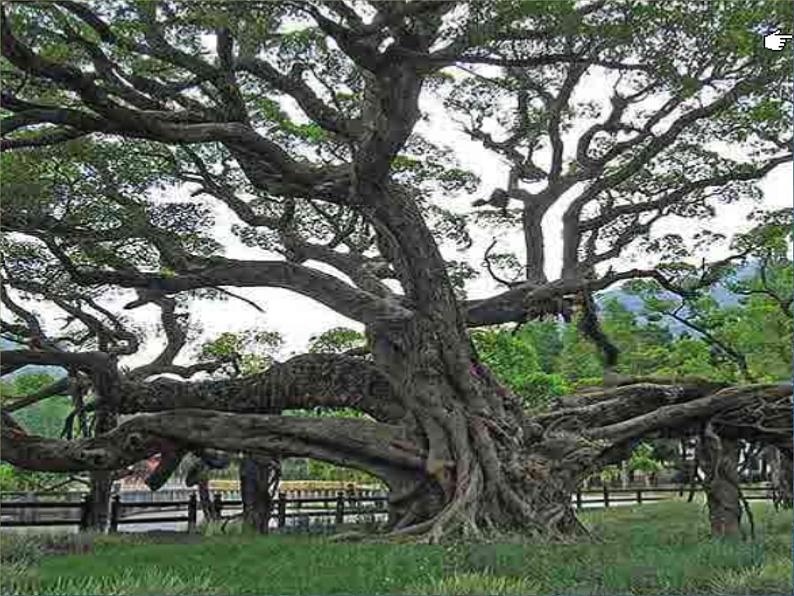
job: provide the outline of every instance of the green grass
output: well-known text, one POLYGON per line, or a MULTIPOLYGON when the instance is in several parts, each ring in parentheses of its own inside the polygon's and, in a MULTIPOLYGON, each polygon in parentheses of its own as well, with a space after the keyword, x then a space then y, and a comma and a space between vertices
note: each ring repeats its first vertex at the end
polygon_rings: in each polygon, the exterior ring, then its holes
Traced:
POLYGON ((704 506, 677 502, 588 512, 583 519, 598 539, 571 544, 524 543, 439 545, 332 543, 325 538, 294 535, 259 537, 242 533, 197 537, 193 543, 152 542, 135 536, 93 537, 91 554, 69 555, 40 553, 26 559, 30 545, 18 548, 13 563, 4 556, 2 593, 38 594, 494 594, 791 594, 791 512, 776 512, 767 505, 755 505, 756 541, 736 542, 709 539, 704 506))

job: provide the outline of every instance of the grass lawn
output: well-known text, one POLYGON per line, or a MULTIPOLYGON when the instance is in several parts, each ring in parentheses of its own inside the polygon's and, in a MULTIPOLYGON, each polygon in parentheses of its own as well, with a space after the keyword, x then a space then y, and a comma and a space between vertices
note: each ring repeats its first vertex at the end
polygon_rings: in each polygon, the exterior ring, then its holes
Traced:
POLYGON ((775 512, 768 504, 755 504, 756 541, 728 542, 709 539, 704 505, 676 502, 586 512, 582 517, 597 539, 573 544, 522 543, 477 545, 469 544, 441 545, 330 543, 324 537, 290 536, 210 535, 184 543, 154 542, 139 536, 85 537, 84 554, 42 554, 31 541, 2 535, 3 570, 2 593, 51 594, 431 594, 792 594, 792 512, 775 512))

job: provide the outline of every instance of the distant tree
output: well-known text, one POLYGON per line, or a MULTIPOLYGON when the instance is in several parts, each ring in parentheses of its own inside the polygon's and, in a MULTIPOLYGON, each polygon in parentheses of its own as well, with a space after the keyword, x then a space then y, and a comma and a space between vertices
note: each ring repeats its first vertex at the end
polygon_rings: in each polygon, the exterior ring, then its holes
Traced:
POLYGON ((558 358, 557 368, 562 376, 574 385, 585 385, 599 382, 603 375, 604 364, 595 346, 579 332, 575 325, 566 325, 562 335, 562 349, 558 358))
MULTIPOLYGON (((60 438, 63 434, 65 421, 71 410, 70 398, 65 395, 56 395, 46 400, 38 401, 29 398, 39 391, 47 391, 54 383, 65 389, 66 385, 48 373, 24 371, 9 381, 0 382, 0 403, 4 409, 17 412, 16 418, 34 433, 45 437, 60 438), (26 401, 33 402, 27 406, 26 401)), ((69 474, 27 471, 7 464, 0 464, 0 491, 19 491, 24 490, 43 491, 50 487, 66 488, 72 482, 69 474)))
POLYGON ((64 383, 63 395, 55 395, 48 399, 35 402, 23 408, 18 402, 20 398, 34 394, 38 391, 49 388, 59 380, 47 373, 36 372, 19 374, 10 382, 0 382, 0 393, 4 407, 12 406, 13 411, 18 411, 17 418, 26 428, 39 435, 52 438, 59 438, 63 435, 65 422, 72 408, 64 383))
MULTIPOLYGON (((792 222, 791 211, 787 209, 760 215, 761 221, 749 232, 736 236, 731 247, 740 252, 742 258, 727 261, 704 277, 704 273, 691 265, 679 264, 680 290, 673 292, 653 282, 633 282, 629 289, 643 298, 644 316, 656 321, 664 318, 684 328, 692 339, 675 342, 673 352, 696 351, 696 355, 687 359, 702 362, 701 376, 731 380, 782 380, 790 378, 792 335, 792 298, 794 291, 792 280, 792 263, 789 256, 792 222), (738 299, 732 304, 721 304, 714 295, 719 288, 738 299), (698 342, 708 346, 709 355, 705 358, 704 349, 698 342)), ((672 369, 690 368, 680 361, 673 361, 672 369)))
POLYGON ((523 407, 533 410, 541 410, 546 408, 554 398, 570 391, 564 379, 559 375, 547 373, 541 370, 532 332, 522 330, 518 334, 505 329, 484 331, 475 331, 471 335, 476 350, 481 361, 513 392, 520 398, 523 407))
POLYGON ((538 364, 543 372, 548 373, 556 372, 556 362, 563 347, 561 335, 561 328, 560 321, 555 317, 548 317, 541 320, 528 322, 517 332, 520 336, 527 339, 533 346, 537 355, 538 364))

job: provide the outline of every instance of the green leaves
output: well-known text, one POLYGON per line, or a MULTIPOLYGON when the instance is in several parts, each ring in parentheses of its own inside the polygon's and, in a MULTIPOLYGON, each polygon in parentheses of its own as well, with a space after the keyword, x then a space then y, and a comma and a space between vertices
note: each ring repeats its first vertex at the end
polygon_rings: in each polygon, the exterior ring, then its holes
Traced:
POLYGON ((502 329, 498 330, 475 331, 470 334, 482 361, 501 379, 512 386, 517 386, 522 384, 527 375, 536 372, 540 372, 535 349, 532 345, 513 335, 509 331, 502 329))
POLYGON ((364 335, 360 332, 346 327, 335 327, 311 338, 308 350, 311 353, 341 353, 355 348, 364 346, 366 342, 364 335))
POLYGON ((284 340, 280 333, 267 330, 251 330, 242 332, 226 332, 222 333, 212 340, 204 342, 199 349, 198 355, 201 360, 215 360, 228 363, 222 370, 225 374, 248 375, 264 371, 273 363, 274 356, 283 346, 284 340))
POLYGON ((653 445, 643 442, 636 446, 628 462, 630 470, 637 470, 648 474, 659 471, 664 468, 664 463, 655 457, 653 445))
POLYGON ((642 315, 652 322, 673 325, 683 333, 655 356, 657 363, 664 374, 697 376, 732 381, 747 380, 747 376, 757 380, 782 380, 790 377, 790 357, 792 333, 791 297, 794 290, 791 262, 786 256, 788 231, 781 237, 770 231, 772 241, 763 235, 770 230, 761 225, 762 231, 741 239, 739 245, 757 255, 742 267, 713 267, 706 270, 711 282, 703 288, 696 283, 704 279, 704 273, 694 268, 686 269, 680 283, 691 281, 690 287, 699 289, 692 295, 682 298, 663 291, 652 283, 635 283, 632 289, 642 300, 642 315), (742 370, 741 357, 746 363, 748 372, 742 370))
POLYGON ((544 373, 540 368, 536 349, 526 336, 513 334, 504 329, 471 332, 471 337, 481 360, 501 382, 505 383, 513 392, 522 397, 525 407, 537 408, 546 405, 552 396, 563 394, 568 389, 560 376, 544 373))

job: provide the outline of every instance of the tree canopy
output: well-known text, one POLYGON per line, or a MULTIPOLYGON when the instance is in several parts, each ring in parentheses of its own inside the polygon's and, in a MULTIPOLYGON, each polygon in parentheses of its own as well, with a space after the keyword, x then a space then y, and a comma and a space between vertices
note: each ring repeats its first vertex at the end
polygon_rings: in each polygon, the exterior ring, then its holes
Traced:
MULTIPOLYGON (((613 379, 622 351, 601 323, 593 294, 627 280, 650 282, 683 300, 685 312, 661 297, 647 296, 647 307, 703 328, 729 358, 730 321, 715 321, 703 291, 726 269, 788 242, 774 214, 758 214, 759 226, 733 241, 718 260, 692 261, 702 249, 721 240, 709 225, 724 204, 761 200, 757 181, 791 159, 791 55, 764 50, 759 33, 791 19, 791 5, 778 2, 527 2, 514 0, 378 2, 297 0, 285 2, 66 1, 4 5, 2 17, 3 281, 3 335, 26 347, 3 352, 3 374, 29 364, 58 365, 96 398, 76 409, 136 416, 91 438, 62 442, 31 435, 4 409, 3 459, 41 469, 114 469, 159 451, 164 470, 174 469, 184 454, 204 447, 313 458, 360 469, 385 480, 391 490, 396 532, 438 537, 457 530, 475 535, 509 527, 544 533, 574 532, 579 524, 565 499, 583 474, 612 461, 639 437, 705 423, 726 432, 790 445, 790 385, 775 383, 731 387, 713 382, 636 383, 613 379), (229 365, 230 350, 220 342, 189 363, 177 363, 191 340, 190 299, 198 297, 251 302, 238 288, 281 288, 309 298, 364 326, 365 344, 339 333, 321 338, 310 352, 236 378, 204 380, 192 377, 229 365), (488 330, 470 338, 469 329, 530 321, 549 316, 572 320, 601 353, 608 387, 589 395, 594 405, 529 416, 491 369, 550 366, 518 345, 510 363, 478 356, 478 344, 508 341, 488 330), (436 97, 448 119, 506 164, 504 185, 487 190, 457 162, 455 152, 421 130, 427 102, 436 97), (150 362, 127 369, 123 358, 140 352, 144 333, 108 302, 158 311, 162 348, 150 362), (218 208, 234 214, 233 234, 250 249, 250 258, 230 258, 212 226, 218 208), (483 232, 498 236, 478 261, 444 258, 449 243, 465 252, 483 232), (465 283, 480 271, 489 274, 501 288, 488 298, 467 299, 465 283), (315 407, 352 408, 366 415, 358 418, 290 416, 281 412, 315 407), (34 310, 31 298, 63 312, 67 325, 54 332, 34 310), (679 221, 699 230, 694 236, 654 233, 662 222, 679 221), (620 259, 633 250, 642 255, 642 267, 624 268, 620 259), (518 233, 523 249, 516 254, 498 240, 518 233), (550 217, 559 217, 560 238, 545 238, 550 217), (557 268, 548 255, 551 244, 562 256, 557 268)), ((769 262, 758 284, 742 286, 750 298, 778 296, 775 263, 769 262)), ((579 347, 568 366, 580 367, 579 347)))

